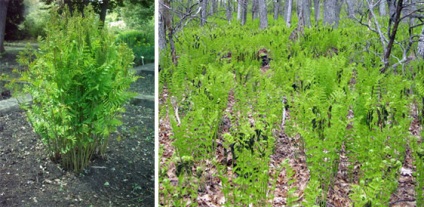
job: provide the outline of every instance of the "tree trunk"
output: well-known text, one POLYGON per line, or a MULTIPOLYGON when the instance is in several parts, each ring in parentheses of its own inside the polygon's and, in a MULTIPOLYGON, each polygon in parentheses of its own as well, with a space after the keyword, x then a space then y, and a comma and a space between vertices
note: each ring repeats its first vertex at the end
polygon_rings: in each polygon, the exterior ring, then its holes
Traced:
POLYGON ((241 25, 245 25, 247 16, 247 10, 248 0, 239 0, 241 3, 241 14, 240 18, 241 22, 241 25))
POLYGON ((5 29, 6 23, 7 11, 9 0, 0 0, 0 54, 5 52, 4 43, 5 29))
POLYGON ((258 0, 259 7, 260 23, 260 28, 263 29, 267 28, 268 27, 267 10, 266 4, 266 0, 258 0))
POLYGON ((212 15, 215 13, 216 13, 217 9, 217 0, 210 0, 211 2, 210 10, 209 14, 212 15))
POLYGON ((317 26, 320 19, 320 0, 314 0, 314 10, 316 24, 317 26))
POLYGON ((379 12, 381 16, 385 16, 387 14, 386 10, 387 4, 386 0, 381 0, 379 6, 379 12))
POLYGON ((241 21, 242 12, 243 2, 245 0, 237 0, 237 20, 241 21))
POLYGON ((226 5, 227 3, 226 8, 226 15, 228 22, 231 22, 232 18, 232 14, 231 1, 229 0, 227 0, 226 5))
POLYGON ((274 0, 274 19, 277 20, 279 15, 280 5, 280 0, 274 0))
POLYGON ((419 34, 419 39, 417 49, 418 57, 423 58, 424 58, 424 25, 421 32, 420 36, 419 34))
POLYGON ((355 12, 356 0, 346 0, 347 8, 348 17, 350 18, 354 18, 355 16, 355 12))
POLYGON ((389 23, 390 25, 393 21, 394 15, 395 17, 396 9, 396 0, 386 0, 389 8, 389 13, 390 17, 389 21, 391 22, 389 23))
POLYGON ((297 8, 297 12, 299 19, 300 22, 301 20, 302 26, 306 26, 309 27, 311 26, 310 19, 310 12, 311 14, 310 7, 310 0, 298 0, 297 8))
POLYGON ((286 6, 287 4, 286 8, 287 8, 285 15, 285 20, 287 27, 290 27, 291 25, 292 9, 293 0, 286 0, 286 6))
POLYGON ((252 20, 258 18, 259 14, 258 16, 259 12, 259 6, 258 4, 260 3, 259 0, 252 0, 252 20))
POLYGON ((169 14, 170 15, 168 8, 165 7, 168 6, 169 6, 169 1, 164 2, 164 0, 160 0, 159 3, 159 11, 158 30, 159 41, 158 39, 159 48, 160 50, 164 50, 166 47, 166 31, 168 26, 171 26, 170 18, 169 14))
POLYGON ((206 23, 207 17, 207 10, 208 0, 202 0, 201 3, 201 16, 200 14, 201 18, 201 26, 202 26, 206 23))
POLYGON ((324 9, 325 7, 324 14, 324 24, 331 25, 332 25, 333 28, 336 28, 338 25, 340 17, 340 12, 342 1, 340 0, 324 0, 324 9))
POLYGON ((103 4, 102 2, 101 7, 100 19, 102 23, 102 27, 104 25, 107 12, 107 9, 109 4, 109 0, 103 0, 103 4))

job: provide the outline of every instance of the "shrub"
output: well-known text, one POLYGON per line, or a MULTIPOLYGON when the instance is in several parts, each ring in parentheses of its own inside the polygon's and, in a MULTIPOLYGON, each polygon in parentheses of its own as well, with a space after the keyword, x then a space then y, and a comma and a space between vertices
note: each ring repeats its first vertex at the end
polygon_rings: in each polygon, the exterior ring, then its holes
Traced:
POLYGON ((27 65, 30 69, 22 74, 22 79, 30 84, 24 87, 24 92, 31 94, 33 98, 33 105, 24 107, 27 112, 27 116, 35 131, 46 145, 50 156, 54 160, 60 161, 63 167, 79 172, 87 165, 94 154, 103 156, 108 143, 109 134, 116 130, 117 126, 121 125, 120 114, 124 111, 123 104, 134 95, 128 91, 130 86, 137 78, 130 69, 133 59, 132 50, 123 44, 114 44, 114 37, 105 29, 99 29, 100 23, 96 14, 89 7, 84 14, 84 18, 79 14, 70 15, 66 10, 60 15, 54 11, 46 27, 46 39, 39 38, 39 50, 31 53, 22 53, 19 58, 21 64, 27 65))
POLYGON ((117 42, 121 43, 122 42, 126 43, 128 47, 130 47, 131 48, 133 52, 135 57, 134 59, 135 65, 142 65, 143 60, 142 59, 142 55, 144 58, 144 63, 149 63, 154 62, 154 33, 152 32, 144 32, 136 30, 132 30, 128 31, 125 31, 118 35, 117 42))

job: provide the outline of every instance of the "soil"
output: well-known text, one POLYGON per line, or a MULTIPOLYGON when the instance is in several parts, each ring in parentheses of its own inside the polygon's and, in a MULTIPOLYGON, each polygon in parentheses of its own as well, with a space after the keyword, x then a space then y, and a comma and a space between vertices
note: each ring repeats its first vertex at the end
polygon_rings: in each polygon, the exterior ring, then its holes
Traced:
MULTIPOLYGON (((154 109, 129 104, 125 106, 127 110, 123 116, 123 124, 116 132, 111 135, 108 149, 106 153, 106 158, 95 158, 81 175, 63 170, 59 164, 53 162, 47 157, 45 147, 26 119, 25 113, 21 111, 0 115, 0 187, 0 207, 5 206, 9 207, 18 206, 105 206, 154 206, 154 109)), ((6 47, 7 53, 0 57, 0 74, 11 74, 13 68, 19 67, 15 61, 16 55, 21 48, 6 47)), ((153 94, 153 75, 144 74, 152 80, 139 82, 132 89, 140 87, 140 91, 149 91, 153 94)), ((0 93, 6 90, 0 85, 0 93)))
POLYGON ((154 95, 155 90, 154 87, 154 74, 151 72, 142 71, 137 75, 141 77, 135 82, 131 85, 131 88, 134 89, 132 90, 141 94, 150 95, 154 95))

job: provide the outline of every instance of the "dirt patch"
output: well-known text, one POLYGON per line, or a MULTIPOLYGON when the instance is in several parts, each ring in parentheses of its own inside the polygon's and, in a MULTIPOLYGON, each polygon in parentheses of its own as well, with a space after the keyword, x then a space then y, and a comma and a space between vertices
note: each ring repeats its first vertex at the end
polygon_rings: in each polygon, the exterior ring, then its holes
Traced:
POLYGON ((0 187, 0 206, 154 206, 154 110, 142 106, 126 105, 127 110, 123 117, 124 124, 111 137, 106 159, 95 159, 84 172, 78 175, 62 170, 59 165, 54 163, 46 156, 44 147, 42 143, 26 120, 24 112, 14 112, 0 117, 0 187))
POLYGON ((131 90, 132 90, 139 93, 140 94, 150 95, 154 95, 155 90, 154 87, 155 87, 154 80, 154 73, 150 72, 142 71, 140 71, 137 75, 141 77, 135 82, 131 85, 131 90))

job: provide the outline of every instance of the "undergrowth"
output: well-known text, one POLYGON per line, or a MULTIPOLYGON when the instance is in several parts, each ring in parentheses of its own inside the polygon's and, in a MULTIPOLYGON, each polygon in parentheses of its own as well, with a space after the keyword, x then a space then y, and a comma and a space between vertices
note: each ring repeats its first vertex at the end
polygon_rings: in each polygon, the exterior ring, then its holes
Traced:
MULTIPOLYGON (((350 165, 348 174, 351 190, 349 197, 354 206, 387 206, 391 195, 396 190, 400 169, 404 160, 406 148, 411 147, 417 169, 417 202, 421 199, 424 180, 422 176, 424 148, 420 141, 410 135, 408 130, 411 122, 410 109, 412 103, 417 103, 422 117, 424 100, 424 87, 422 69, 422 60, 418 60, 401 73, 393 70, 380 75, 381 60, 375 53, 381 52, 381 47, 375 34, 348 21, 341 23, 338 29, 321 26, 306 28, 303 36, 294 41, 289 40, 289 34, 294 29, 279 25, 260 31, 251 26, 225 25, 186 29, 179 34, 176 48, 180 53, 177 65, 173 65, 167 51, 162 51, 161 56, 160 90, 168 88, 168 102, 160 107, 160 116, 164 117, 167 110, 172 124, 173 143, 177 160, 189 157, 190 162, 170 160, 162 168, 160 175, 162 205, 175 206, 195 205, 197 196, 204 191, 203 186, 208 182, 203 171, 206 167, 214 169, 222 185, 221 189, 225 198, 222 205, 226 206, 271 205, 274 189, 268 188, 275 185, 275 175, 269 173, 270 156, 275 153, 276 131, 281 130, 283 109, 290 111, 290 119, 285 120, 284 130, 289 137, 300 136, 310 176, 302 203, 296 198, 287 198, 291 205, 318 206, 326 202, 329 188, 333 187, 339 164, 341 149, 345 148, 350 165), (171 184, 166 173, 172 163, 179 163, 188 170, 178 172, 179 180, 177 184, 171 184), (257 53, 264 48, 271 60, 268 72, 261 72, 261 61, 257 53), (224 148, 227 156, 232 155, 232 162, 224 162, 219 157, 219 145, 224 148), (234 106, 228 111, 229 93, 234 93, 234 106), (223 131, 224 117, 229 117, 229 131, 223 131), (181 123, 174 115, 177 107, 181 123)), ((280 165, 290 173, 288 163, 280 165)), ((400 53, 395 47, 394 53, 400 53)))

